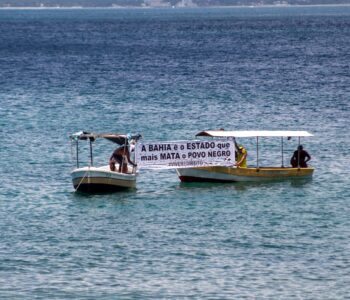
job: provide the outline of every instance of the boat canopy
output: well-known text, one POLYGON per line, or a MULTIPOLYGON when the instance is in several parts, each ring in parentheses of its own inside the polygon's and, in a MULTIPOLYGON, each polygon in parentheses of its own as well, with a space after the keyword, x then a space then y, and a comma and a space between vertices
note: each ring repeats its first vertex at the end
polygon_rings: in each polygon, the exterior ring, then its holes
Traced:
POLYGON ((129 140, 133 140, 131 139, 137 140, 141 138, 140 134, 133 135, 129 134, 125 134, 105 133, 93 133, 81 131, 82 132, 78 132, 71 135, 70 136, 71 139, 76 141, 81 140, 88 140, 88 139, 93 142, 94 141, 99 138, 104 138, 113 142, 120 145, 127 144, 129 140))
POLYGON ((200 136, 221 137, 309 137, 314 135, 306 131, 236 131, 214 130, 209 130, 207 131, 202 131, 196 134, 196 136, 200 136))

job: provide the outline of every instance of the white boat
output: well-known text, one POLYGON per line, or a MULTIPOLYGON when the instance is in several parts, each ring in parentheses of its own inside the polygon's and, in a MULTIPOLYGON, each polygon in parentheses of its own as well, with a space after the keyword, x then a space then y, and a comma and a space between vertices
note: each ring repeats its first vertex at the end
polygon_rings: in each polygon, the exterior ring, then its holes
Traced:
POLYGON ((189 168, 176 169, 179 179, 184 182, 254 182, 276 180, 295 178, 311 178, 315 169, 311 167, 301 168, 298 161, 298 167, 294 168, 284 166, 283 149, 283 138, 298 137, 298 143, 300 146, 300 137, 309 137, 313 135, 305 131, 231 131, 218 130, 214 131, 204 131, 200 132, 195 136, 202 136, 220 138, 256 138, 256 166, 249 166, 245 168, 241 167, 227 166, 216 166, 189 168), (262 166, 260 165, 259 156, 259 137, 277 137, 281 138, 281 153, 282 163, 280 167, 262 166))
MULTIPOLYGON (((136 179, 137 175, 136 168, 128 166, 123 168, 123 172, 111 171, 109 165, 98 167, 93 166, 92 144, 96 139, 101 138, 107 139, 119 145, 128 145, 130 139, 136 140, 140 137, 139 135, 127 138, 129 136, 122 134, 101 134, 84 132, 80 132, 70 136, 71 140, 76 143, 76 164, 77 166, 71 173, 72 180, 74 188, 77 191, 88 193, 96 193, 113 192, 137 187, 136 186, 136 179), (90 144, 90 166, 79 167, 79 140, 88 140, 90 144)), ((116 162, 116 170, 118 170, 119 166, 116 162)))

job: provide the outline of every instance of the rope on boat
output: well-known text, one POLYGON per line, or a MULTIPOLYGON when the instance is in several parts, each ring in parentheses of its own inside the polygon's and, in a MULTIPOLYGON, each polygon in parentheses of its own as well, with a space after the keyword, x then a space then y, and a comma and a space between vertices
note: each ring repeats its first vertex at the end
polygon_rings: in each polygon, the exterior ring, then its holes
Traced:
POLYGON ((88 173, 90 169, 90 166, 89 166, 87 171, 85 173, 83 177, 79 183, 76 189, 75 190, 76 193, 79 188, 81 184, 85 178, 88 173))

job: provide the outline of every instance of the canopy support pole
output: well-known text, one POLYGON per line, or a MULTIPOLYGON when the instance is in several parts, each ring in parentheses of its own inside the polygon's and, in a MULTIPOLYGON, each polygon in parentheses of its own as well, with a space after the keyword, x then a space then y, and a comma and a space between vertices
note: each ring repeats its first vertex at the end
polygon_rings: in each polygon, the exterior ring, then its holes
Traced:
POLYGON ((256 145, 257 159, 257 168, 259 168, 259 138, 257 135, 256 141, 257 141, 256 145))
POLYGON ((283 143, 283 137, 281 137, 281 152, 282 162, 281 167, 284 168, 284 162, 283 149, 284 151, 283 146, 284 146, 283 143))
MULTIPOLYGON (((121 173, 123 173, 123 170, 125 163, 127 167, 128 163, 128 159, 126 157, 127 139, 128 140, 126 136, 124 144, 124 149, 122 161, 121 166, 121 173), (125 161, 126 158, 126 163, 125 161)), ((128 170, 127 171, 128 173, 128 170)))
POLYGON ((79 147, 78 143, 79 143, 77 139, 76 144, 76 160, 77 168, 79 168, 79 147))
POLYGON ((93 166, 93 158, 92 147, 92 143, 91 139, 89 139, 90 145, 90 166, 93 166))
POLYGON ((297 164, 299 170, 300 167, 300 137, 298 137, 298 157, 297 164))

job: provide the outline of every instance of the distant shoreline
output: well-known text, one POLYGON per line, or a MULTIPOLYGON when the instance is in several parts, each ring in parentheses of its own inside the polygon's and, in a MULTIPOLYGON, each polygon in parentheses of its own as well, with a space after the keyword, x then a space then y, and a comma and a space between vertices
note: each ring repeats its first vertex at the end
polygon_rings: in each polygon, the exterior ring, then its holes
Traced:
POLYGON ((76 10, 83 9, 81 10, 88 9, 86 10, 93 9, 108 9, 121 10, 132 9, 138 10, 151 9, 182 10, 189 9, 218 8, 222 8, 226 9, 231 8, 281 8, 304 7, 349 7, 350 3, 348 4, 315 4, 295 5, 291 4, 283 5, 277 4, 279 5, 242 5, 220 6, 206 6, 176 7, 162 6, 156 7, 146 6, 148 7, 134 6, 107 6, 103 7, 71 6, 25 6, 20 7, 12 6, 0 6, 0 10, 58 10, 63 9, 61 10, 68 9, 76 10))

